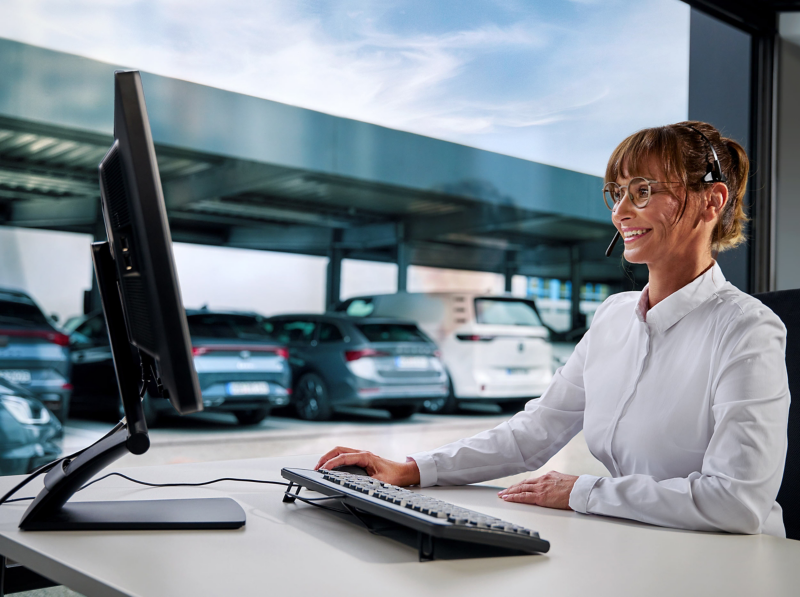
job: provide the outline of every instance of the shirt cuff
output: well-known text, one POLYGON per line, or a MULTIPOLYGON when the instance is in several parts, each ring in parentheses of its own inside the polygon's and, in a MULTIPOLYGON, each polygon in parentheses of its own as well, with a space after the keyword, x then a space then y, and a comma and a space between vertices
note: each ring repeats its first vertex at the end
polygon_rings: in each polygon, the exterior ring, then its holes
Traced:
POLYGON ((413 460, 417 464, 420 475, 419 487, 427 487, 436 485, 438 478, 436 466, 432 456, 427 453, 418 453, 407 457, 406 462, 413 460))
POLYGON ((589 496, 596 483, 601 479, 601 477, 590 475, 581 475, 576 482, 573 487, 570 494, 569 505, 574 511, 582 513, 587 513, 589 496))

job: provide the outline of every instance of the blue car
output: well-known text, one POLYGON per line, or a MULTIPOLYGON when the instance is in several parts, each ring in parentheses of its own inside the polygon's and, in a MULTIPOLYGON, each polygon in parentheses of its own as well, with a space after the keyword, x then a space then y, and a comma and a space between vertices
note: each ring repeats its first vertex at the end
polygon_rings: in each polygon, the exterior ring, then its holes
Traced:
POLYGON ((270 318, 266 326, 267 332, 280 343, 288 346, 294 384, 292 400, 297 415, 304 420, 328 420, 336 411, 343 412, 355 409, 373 408, 388 411, 392 419, 407 419, 418 411, 427 400, 445 398, 449 392, 449 381, 436 346, 412 321, 386 318, 361 318, 335 313, 281 315, 270 318))
POLYGON ((59 422, 39 400, 30 392, 5 380, 0 377, 0 475, 26 474, 60 456, 60 448, 56 441, 61 435, 61 426, 59 422))
POLYGON ((17 290, 0 288, 0 377, 31 392, 63 423, 68 415, 71 391, 70 372, 69 337, 54 326, 31 297, 25 293, 17 290))
MULTIPOLYGON (((275 341, 266 328, 266 319, 255 313, 200 310, 187 310, 187 320, 192 343, 192 350, 205 410, 232 413, 242 425, 256 425, 268 416, 272 409, 288 405, 291 391, 291 375, 287 347, 275 341)), ((70 337, 73 364, 72 373, 72 408, 74 413, 118 417, 122 416, 115 371, 103 312, 96 312, 72 323, 70 337)), ((148 426, 153 426, 174 410, 168 400, 153 399, 149 393, 142 404, 148 426)))

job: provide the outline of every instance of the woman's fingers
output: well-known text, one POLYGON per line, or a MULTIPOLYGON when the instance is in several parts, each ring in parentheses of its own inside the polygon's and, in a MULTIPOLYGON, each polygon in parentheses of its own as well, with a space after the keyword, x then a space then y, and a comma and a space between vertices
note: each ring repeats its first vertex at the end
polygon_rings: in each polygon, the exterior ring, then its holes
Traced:
POLYGON ((360 466, 366 469, 370 476, 374 471, 372 460, 374 456, 368 452, 355 452, 342 453, 323 463, 319 468, 323 468, 330 470, 336 467, 348 465, 360 466))
POLYGON ((534 479, 528 479, 517 483, 497 493, 499 495, 511 494, 523 492, 530 491, 538 486, 538 481, 535 477, 534 479))
POLYGON ((520 491, 520 492, 504 494, 502 497, 503 501, 526 503, 536 505, 540 505, 540 495, 538 492, 524 491, 520 491))
POLYGON ((328 452, 320 458, 314 470, 318 470, 324 464, 340 454, 360 452, 361 451, 350 448, 339 446, 328 452))

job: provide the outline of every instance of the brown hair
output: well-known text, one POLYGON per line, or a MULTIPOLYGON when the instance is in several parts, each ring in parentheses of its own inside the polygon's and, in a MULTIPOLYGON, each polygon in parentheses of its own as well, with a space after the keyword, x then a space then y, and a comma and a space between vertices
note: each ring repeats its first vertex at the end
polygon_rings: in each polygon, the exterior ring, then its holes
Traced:
POLYGON ((746 240, 744 230, 748 218, 744 211, 743 203, 749 170, 749 160, 743 147, 734 140, 722 137, 717 129, 708 123, 697 121, 686 121, 666 126, 644 129, 626 138, 614 151, 609 159, 604 182, 616 181, 621 175, 643 173, 652 159, 662 165, 667 181, 681 182, 687 193, 679 219, 685 211, 690 192, 701 192, 707 183, 703 181, 713 157, 707 142, 693 127, 703 133, 713 145, 719 159, 729 192, 728 200, 723 209, 711 239, 712 250, 718 252, 737 246, 746 240))

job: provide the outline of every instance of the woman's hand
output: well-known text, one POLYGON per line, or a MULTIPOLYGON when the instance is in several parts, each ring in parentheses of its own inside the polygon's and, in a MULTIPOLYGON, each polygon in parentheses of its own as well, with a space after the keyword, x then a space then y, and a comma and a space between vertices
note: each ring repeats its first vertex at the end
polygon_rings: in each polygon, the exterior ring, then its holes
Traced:
POLYGON ((570 510, 569 501, 570 493, 579 476, 563 474, 555 471, 551 471, 541 477, 528 479, 513 485, 497 494, 506 501, 526 503, 550 508, 570 510))
POLYGON ((417 485, 420 481, 419 469, 415 461, 410 460, 404 463, 400 463, 382 458, 367 451, 362 451, 344 447, 336 447, 321 457, 314 470, 322 468, 330 470, 338 466, 349 465, 355 465, 364 468, 371 477, 386 483, 400 486, 417 485))

